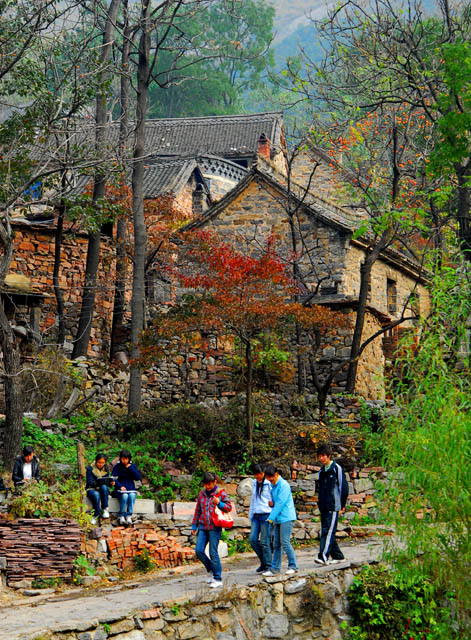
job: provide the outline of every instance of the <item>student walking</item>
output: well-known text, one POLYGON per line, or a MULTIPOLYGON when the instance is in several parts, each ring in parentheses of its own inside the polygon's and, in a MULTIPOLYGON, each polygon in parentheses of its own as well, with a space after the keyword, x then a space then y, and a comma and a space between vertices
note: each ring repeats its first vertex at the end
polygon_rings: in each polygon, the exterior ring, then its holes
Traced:
POLYGON ((323 465, 319 473, 318 492, 318 505, 321 517, 321 526, 320 547, 318 557, 314 560, 319 564, 326 565, 340 562, 345 558, 336 540, 336 533, 339 513, 344 510, 348 494, 348 484, 342 468, 339 464, 332 460, 332 451, 330 446, 323 444, 318 447, 317 452, 318 461, 323 465))
POLYGON ((274 504, 272 498, 272 484, 266 479, 263 467, 257 463, 253 469, 254 479, 251 499, 248 517, 251 522, 251 529, 249 541, 260 561, 260 566, 255 570, 258 574, 270 569, 271 565, 272 557, 270 542, 270 526, 267 522, 268 517, 274 504))
POLYGON ((222 567, 218 552, 218 546, 223 528, 214 525, 213 518, 216 506, 225 513, 232 511, 232 505, 226 492, 217 488, 215 474, 211 472, 205 472, 202 480, 204 488, 199 494, 192 523, 192 532, 194 536, 198 531, 195 553, 204 566, 208 574, 208 583, 210 588, 217 588, 222 586, 222 567), (205 552, 205 548, 209 542, 209 558, 205 552))
POLYGON ((288 482, 281 477, 277 469, 272 465, 268 465, 265 469, 265 475, 272 485, 272 497, 274 505, 268 516, 267 522, 272 526, 274 537, 274 546, 271 567, 261 575, 267 577, 272 576, 281 572, 282 549, 287 556, 288 562, 288 568, 285 575, 292 575, 296 573, 298 569, 295 553, 290 540, 292 531, 296 517, 296 513, 291 488, 288 482))

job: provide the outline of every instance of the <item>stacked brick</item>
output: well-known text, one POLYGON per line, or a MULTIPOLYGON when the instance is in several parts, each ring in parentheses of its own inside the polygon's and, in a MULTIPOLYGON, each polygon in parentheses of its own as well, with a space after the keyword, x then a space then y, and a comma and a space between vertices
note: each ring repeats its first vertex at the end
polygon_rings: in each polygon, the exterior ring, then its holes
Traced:
POLYGON ((26 578, 30 579, 46 577, 60 577, 64 579, 70 579, 72 575, 73 563, 80 550, 80 528, 76 522, 59 518, 35 519, 20 518, 14 521, 3 520, 0 524, 0 557, 6 558, 6 570, 7 582, 10 586, 26 578))
POLYGON ((146 551, 158 567, 175 567, 195 558, 195 551, 188 547, 182 547, 173 536, 157 531, 150 524, 142 523, 130 528, 116 527, 108 532, 107 543, 110 563, 121 569, 133 566, 135 557, 146 551))

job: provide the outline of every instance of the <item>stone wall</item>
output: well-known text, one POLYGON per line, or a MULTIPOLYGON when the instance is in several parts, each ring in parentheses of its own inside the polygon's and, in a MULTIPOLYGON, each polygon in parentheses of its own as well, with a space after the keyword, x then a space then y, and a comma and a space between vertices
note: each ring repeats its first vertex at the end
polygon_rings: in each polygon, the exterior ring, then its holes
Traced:
MULTIPOLYGON (((20 273, 31 279, 34 290, 47 296, 42 306, 40 328, 46 342, 54 342, 56 333, 56 300, 54 294, 52 277, 55 249, 55 228, 47 225, 29 225, 25 223, 13 222, 15 232, 12 261, 10 271, 14 273, 20 273)), ((82 233, 69 233, 64 236, 61 253, 61 270, 59 282, 64 298, 66 321, 66 340, 70 343, 74 337, 81 306, 81 298, 85 269, 88 239, 87 235, 82 233)), ((114 285, 114 269, 113 250, 109 242, 103 237, 101 249, 101 267, 98 272, 97 293, 94 322, 91 331, 89 350, 90 355, 100 356, 106 353, 110 335, 114 285)))
POLYGON ((84 619, 61 624, 59 629, 48 630, 48 620, 44 621, 42 633, 29 635, 24 640, 89 640, 166 640, 173 638, 180 640, 268 640, 279 638, 290 640, 311 640, 315 639, 342 640, 341 625, 349 619, 346 594, 360 568, 355 564, 346 563, 344 568, 333 569, 328 567, 311 576, 305 575, 290 578, 283 576, 272 578, 248 586, 225 588, 217 593, 205 591, 200 594, 168 601, 152 603, 151 608, 134 611, 127 616, 118 616, 115 612, 104 610, 99 620, 84 619), (317 601, 312 609, 306 605, 306 595, 309 591, 317 595, 317 601))
MULTIPOLYGON (((413 276, 401 271, 381 259, 374 263, 372 270, 371 289, 369 300, 369 304, 386 315, 396 319, 401 316, 402 310, 412 292, 418 297, 417 306, 422 316, 428 316, 430 309, 430 298, 429 293, 423 282, 417 283, 413 276), (388 304, 387 293, 387 283, 388 279, 396 283, 396 312, 392 311, 388 304)), ((342 290, 345 294, 358 296, 360 287, 360 265, 364 258, 364 251, 360 248, 352 245, 349 250, 342 278, 342 290)), ((413 315, 409 304, 409 315, 413 315)))

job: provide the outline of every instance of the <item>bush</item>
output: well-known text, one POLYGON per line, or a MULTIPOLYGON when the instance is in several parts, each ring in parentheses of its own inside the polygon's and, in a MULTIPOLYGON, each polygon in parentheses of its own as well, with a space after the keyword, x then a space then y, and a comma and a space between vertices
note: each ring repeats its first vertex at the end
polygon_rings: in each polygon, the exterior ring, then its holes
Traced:
POLYGON ((155 566, 155 565, 149 552, 147 549, 143 549, 141 553, 133 558, 133 562, 136 569, 141 572, 146 573, 152 570, 155 566))
POLYGON ((306 616, 307 615, 317 623, 320 622, 321 616, 325 609, 325 603, 324 594, 321 588, 316 584, 312 578, 307 580, 306 584, 301 593, 301 601, 303 610, 306 616))
POLYGON ((366 567, 354 580, 348 594, 352 624, 348 629, 348 640, 452 640, 457 637, 450 626, 450 615, 449 600, 445 604, 445 594, 437 591, 431 582, 421 577, 407 577, 398 572, 380 565, 375 567, 366 567))
POLYGON ((69 478, 60 486, 49 487, 43 482, 32 482, 23 489, 21 494, 13 497, 10 503, 9 513, 16 517, 43 518, 65 518, 74 520, 84 527, 88 526, 90 518, 86 513, 86 508, 76 481, 69 478))

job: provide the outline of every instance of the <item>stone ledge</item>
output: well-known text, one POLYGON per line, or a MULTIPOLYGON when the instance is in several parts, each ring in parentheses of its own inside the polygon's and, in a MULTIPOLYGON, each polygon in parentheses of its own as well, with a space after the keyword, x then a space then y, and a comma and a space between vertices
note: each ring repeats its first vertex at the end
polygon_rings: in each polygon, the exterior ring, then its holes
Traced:
MULTIPOLYGON (((133 511, 134 514, 155 514, 155 501, 148 499, 136 499, 133 511)), ((109 498, 109 509, 110 513, 119 513, 119 500, 115 498, 109 498)), ((92 507, 91 503, 87 497, 85 500, 87 506, 90 508, 92 507)))

